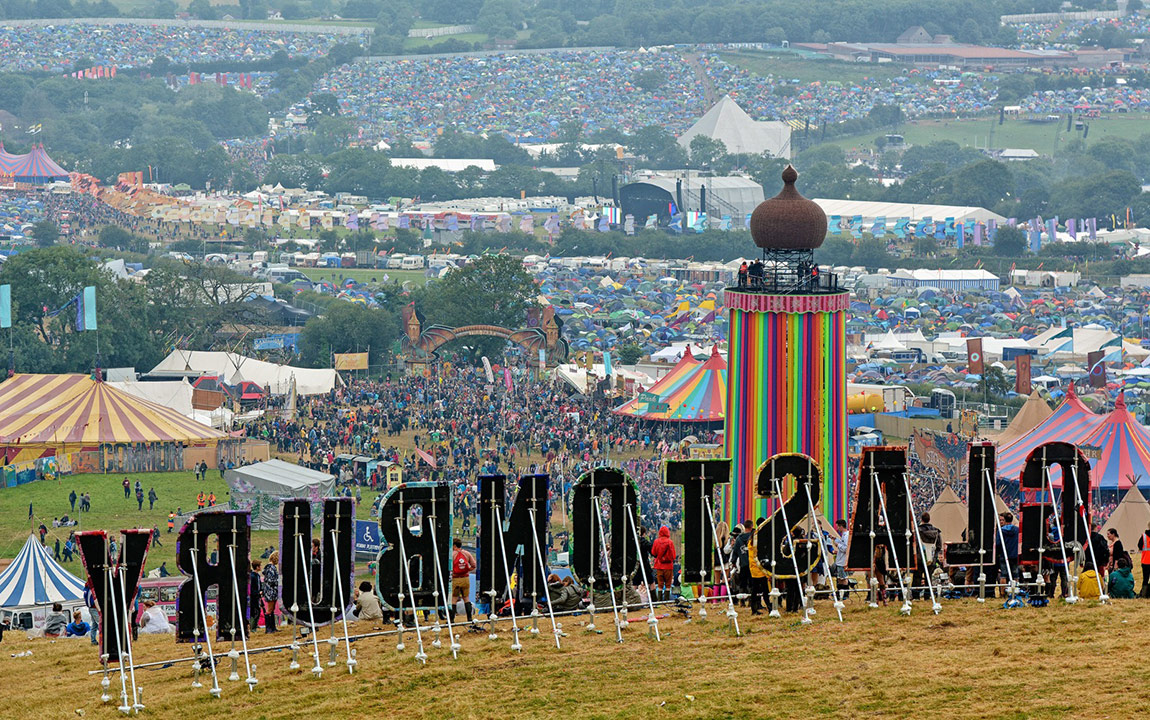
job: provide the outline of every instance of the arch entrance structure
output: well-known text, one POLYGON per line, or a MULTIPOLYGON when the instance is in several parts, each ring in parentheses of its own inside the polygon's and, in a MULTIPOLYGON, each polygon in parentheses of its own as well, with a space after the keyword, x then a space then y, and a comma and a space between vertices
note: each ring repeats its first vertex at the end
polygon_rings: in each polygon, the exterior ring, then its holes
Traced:
POLYGON ((421 372, 429 364, 435 362, 439 348, 452 341, 472 336, 499 337, 518 345, 526 351, 528 366, 538 368, 553 367, 565 361, 568 356, 568 344, 561 336, 562 320, 555 315, 553 306, 529 309, 525 328, 513 329, 492 325, 476 325, 453 327, 428 323, 410 304, 403 309, 404 336, 401 343, 402 357, 410 371, 421 372))

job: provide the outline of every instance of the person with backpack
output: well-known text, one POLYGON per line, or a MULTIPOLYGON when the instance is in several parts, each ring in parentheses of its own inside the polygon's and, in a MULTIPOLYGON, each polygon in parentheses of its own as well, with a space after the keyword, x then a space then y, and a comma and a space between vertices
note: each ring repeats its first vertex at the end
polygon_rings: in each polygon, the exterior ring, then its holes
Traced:
POLYGON ((661 526, 657 538, 652 545, 651 552, 655 572, 657 591, 657 599, 662 600, 672 600, 673 573, 674 565, 677 556, 674 544, 670 536, 670 529, 666 526, 661 526))
POLYGON ((926 556, 926 567, 924 568, 921 562, 916 563, 916 568, 912 576, 912 582, 911 599, 917 599, 928 596, 928 592, 924 590, 926 580, 934 571, 943 552, 941 530, 932 524, 929 512, 922 512, 918 526, 918 531, 922 546, 920 552, 926 556))
POLYGON ((474 556, 463 548, 461 539, 456 537, 453 541, 452 570, 452 585, 450 603, 448 609, 450 618, 454 623, 456 612, 456 603, 462 599, 468 623, 472 622, 473 616, 472 604, 470 600, 470 574, 475 570, 477 566, 474 556))

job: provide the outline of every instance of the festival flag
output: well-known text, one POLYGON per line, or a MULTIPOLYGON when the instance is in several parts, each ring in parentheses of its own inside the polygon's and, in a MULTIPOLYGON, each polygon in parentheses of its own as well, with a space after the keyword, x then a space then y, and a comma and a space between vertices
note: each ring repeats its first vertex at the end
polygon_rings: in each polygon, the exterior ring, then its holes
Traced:
POLYGON ((83 289, 82 294, 77 296, 77 302, 76 331, 97 330, 96 295, 95 286, 88 286, 83 289))
POLYGON ((522 216, 519 223, 519 227, 520 231, 529 234, 534 233, 534 216, 530 214, 522 216))
POLYGON ((610 229, 610 218, 606 211, 599 217, 598 228, 598 232, 608 232, 610 229))
POLYGON ((1077 218, 1069 218, 1066 223, 1067 233, 1072 240, 1077 240, 1077 218))
POLYGON ((644 229, 655 229, 657 226, 658 217, 656 213, 648 216, 645 222, 644 229))
POLYGON ((732 218, 728 215, 724 215, 721 217, 719 229, 722 231, 729 231, 731 228, 731 224, 732 218))
POLYGON ((345 228, 352 230, 359 230, 359 222, 358 213, 353 210, 346 216, 345 223, 345 228))
POLYGON ((505 389, 509 392, 511 392, 513 388, 512 376, 511 371, 509 367, 504 367, 503 372, 503 377, 505 389))
POLYGON ((416 452, 419 458, 429 465, 433 469, 438 469, 436 460, 433 456, 419 448, 416 448, 416 452))
POLYGON ((956 249, 963 249, 965 244, 965 228, 963 224, 956 224, 956 249))
POLYGON ((555 214, 550 214, 544 223, 544 228, 548 235, 554 235, 558 233, 560 228, 560 223, 559 216, 555 214))
POLYGON ((603 359, 604 363, 605 373, 608 378, 612 377, 613 373, 612 360, 610 351, 603 351, 603 359))
POLYGON ((1022 395, 1029 395, 1031 392, 1031 354, 1025 353, 1015 357, 1016 369, 1016 392, 1022 395))
POLYGON ((1106 353, 1102 351, 1094 351, 1087 353, 1087 361, 1089 378, 1091 386, 1097 388, 1104 388, 1106 384, 1106 372, 1105 357, 1106 353))
POLYGON ((749 230, 751 226, 752 213, 746 213, 744 217, 744 229, 749 230))
POLYGON ((681 213, 677 213, 672 217, 669 225, 670 229, 678 233, 683 233, 683 217, 681 213))
POLYGON ((457 214, 451 212, 446 219, 446 229, 451 232, 457 232, 459 229, 459 218, 457 214))
POLYGON ((11 288, 10 284, 0 285, 0 328, 12 328, 11 298, 11 288))
POLYGON ((968 363, 968 373, 976 375, 982 375, 984 371, 984 364, 981 338, 969 338, 967 341, 968 363))
POLYGON ((471 232, 482 232, 484 229, 484 217, 476 214, 470 216, 469 225, 471 232))

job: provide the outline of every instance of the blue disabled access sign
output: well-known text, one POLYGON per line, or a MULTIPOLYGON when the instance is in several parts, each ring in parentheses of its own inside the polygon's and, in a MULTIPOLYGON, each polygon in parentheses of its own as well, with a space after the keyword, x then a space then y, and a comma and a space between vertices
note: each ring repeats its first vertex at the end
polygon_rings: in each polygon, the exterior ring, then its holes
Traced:
POLYGON ((374 559, 381 550, 381 538, 378 523, 373 521, 356 520, 355 539, 355 551, 358 559, 374 559))

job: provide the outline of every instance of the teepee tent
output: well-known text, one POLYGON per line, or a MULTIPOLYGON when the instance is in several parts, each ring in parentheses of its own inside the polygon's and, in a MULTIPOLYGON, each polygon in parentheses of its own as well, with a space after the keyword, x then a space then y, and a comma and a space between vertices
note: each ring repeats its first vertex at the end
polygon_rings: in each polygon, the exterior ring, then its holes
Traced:
POLYGON ((791 126, 785 122, 773 121, 754 121, 729 95, 725 95, 713 106, 677 140, 687 150, 693 138, 700 135, 722 141, 728 152, 735 154, 759 154, 768 153, 773 157, 789 158, 791 154, 791 126))
POLYGON ((966 506, 951 487, 947 486, 943 490, 929 511, 932 524, 940 529, 944 543, 961 541, 963 533, 967 526, 968 515, 966 506))
POLYGON ((1136 486, 1132 486, 1115 509, 1104 526, 1103 535, 1111 528, 1116 529, 1124 547, 1133 554, 1137 551, 1137 542, 1150 525, 1150 503, 1139 491, 1136 486))
POLYGON ((703 362, 694 357, 688 345, 680 359, 672 369, 649 388, 644 395, 655 396, 657 400, 653 403, 646 402, 638 398, 633 398, 617 408, 613 409, 614 413, 641 417, 647 415, 655 403, 665 403, 667 397, 691 377, 695 369, 703 362))
POLYGON ((1003 447, 1009 445, 1033 430, 1054 413, 1047 402, 1040 396, 1039 391, 1035 390, 1005 430, 996 436, 992 435, 987 438, 1003 447))
POLYGON ((23 547, 11 564, 0 576, 0 607, 8 610, 41 607, 57 602, 63 603, 83 601, 84 583, 66 570, 52 558, 52 554, 31 534, 23 547))
POLYGON ((1091 462, 1091 487, 1107 489, 1124 489, 1136 484, 1139 478, 1150 477, 1150 430, 1140 424, 1128 410, 1123 393, 1119 393, 1113 411, 1107 415, 1098 427, 1082 444, 1099 448, 1100 456, 1091 462))

